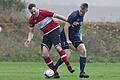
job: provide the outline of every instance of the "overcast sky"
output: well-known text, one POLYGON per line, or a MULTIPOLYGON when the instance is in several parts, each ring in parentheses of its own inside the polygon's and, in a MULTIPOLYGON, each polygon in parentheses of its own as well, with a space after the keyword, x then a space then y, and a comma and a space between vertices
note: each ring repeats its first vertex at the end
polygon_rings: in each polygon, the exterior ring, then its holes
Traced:
POLYGON ((79 3, 87 2, 90 6, 106 6, 110 7, 108 6, 115 7, 120 7, 120 0, 29 0, 27 1, 32 2, 42 4, 57 5, 79 5, 79 3))
POLYGON ((39 8, 43 8, 55 11, 55 12, 60 14, 66 17, 73 11, 79 9, 80 4, 85 2, 89 4, 89 10, 86 16, 84 17, 86 17, 85 20, 90 21, 104 21, 102 20, 109 21, 120 21, 120 0, 24 0, 29 2, 27 3, 35 3, 39 8))

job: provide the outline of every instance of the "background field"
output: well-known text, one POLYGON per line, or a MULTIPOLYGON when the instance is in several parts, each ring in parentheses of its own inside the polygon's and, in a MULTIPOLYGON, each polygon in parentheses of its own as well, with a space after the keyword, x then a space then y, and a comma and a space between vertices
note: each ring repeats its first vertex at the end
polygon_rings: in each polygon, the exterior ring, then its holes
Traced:
MULTIPOLYGON (((45 65, 43 62, 0 62, 0 80, 47 80, 44 77, 43 73, 45 69, 47 69, 46 63, 45 65)), ((86 72, 90 74, 90 78, 86 79, 81 79, 78 77, 79 73, 79 64, 77 63, 72 63, 72 64, 76 70, 76 72, 72 74, 71 74, 67 71, 65 66, 64 64, 60 67, 59 71, 61 78, 57 80, 120 80, 120 63, 113 63, 115 64, 109 63, 88 63, 87 65, 86 72)), ((55 80, 56 80, 58 79, 53 79, 55 80)), ((52 80, 52 79, 48 79, 51 80, 52 80)))

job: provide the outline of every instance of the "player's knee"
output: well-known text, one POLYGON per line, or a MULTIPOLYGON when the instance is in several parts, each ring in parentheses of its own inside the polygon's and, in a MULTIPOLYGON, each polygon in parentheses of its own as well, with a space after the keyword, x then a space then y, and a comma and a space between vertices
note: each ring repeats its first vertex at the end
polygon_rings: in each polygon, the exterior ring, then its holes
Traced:
POLYGON ((48 58, 49 56, 49 54, 44 54, 43 52, 42 57, 44 58, 48 58))
POLYGON ((42 57, 47 58, 45 57, 49 57, 49 55, 48 51, 44 50, 42 50, 41 54, 42 52, 42 57))
POLYGON ((86 49, 81 49, 80 51, 80 55, 84 57, 86 57, 86 49))
POLYGON ((49 52, 44 46, 41 51, 42 56, 41 54, 41 56, 45 58, 49 57, 49 52))
POLYGON ((62 49, 63 48, 59 45, 56 45, 55 48, 57 51, 61 51, 62 49))
POLYGON ((69 57, 71 52, 70 51, 69 49, 66 49, 64 50, 67 55, 67 57, 69 57))
POLYGON ((79 51, 83 54, 87 53, 86 52, 86 49, 82 49, 79 51))

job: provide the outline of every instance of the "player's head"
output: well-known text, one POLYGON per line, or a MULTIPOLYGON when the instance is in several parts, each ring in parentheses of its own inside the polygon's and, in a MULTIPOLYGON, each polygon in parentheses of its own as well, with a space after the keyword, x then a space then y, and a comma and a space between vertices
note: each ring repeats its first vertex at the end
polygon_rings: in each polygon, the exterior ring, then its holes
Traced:
POLYGON ((80 6, 80 11, 81 15, 84 15, 88 10, 88 4, 86 3, 82 3, 80 6))
POLYGON ((39 9, 35 7, 37 6, 34 4, 29 4, 28 8, 31 14, 36 17, 39 15, 39 9))

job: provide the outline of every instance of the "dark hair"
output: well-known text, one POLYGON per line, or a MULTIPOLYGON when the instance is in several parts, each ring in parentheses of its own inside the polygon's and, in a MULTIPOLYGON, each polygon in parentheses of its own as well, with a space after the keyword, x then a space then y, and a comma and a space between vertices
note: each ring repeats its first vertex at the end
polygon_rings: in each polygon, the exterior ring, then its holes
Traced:
POLYGON ((36 7, 36 5, 32 3, 33 4, 29 4, 28 9, 30 10, 34 7, 36 7))
POLYGON ((80 7, 83 8, 88 8, 88 4, 86 3, 82 3, 80 7))

